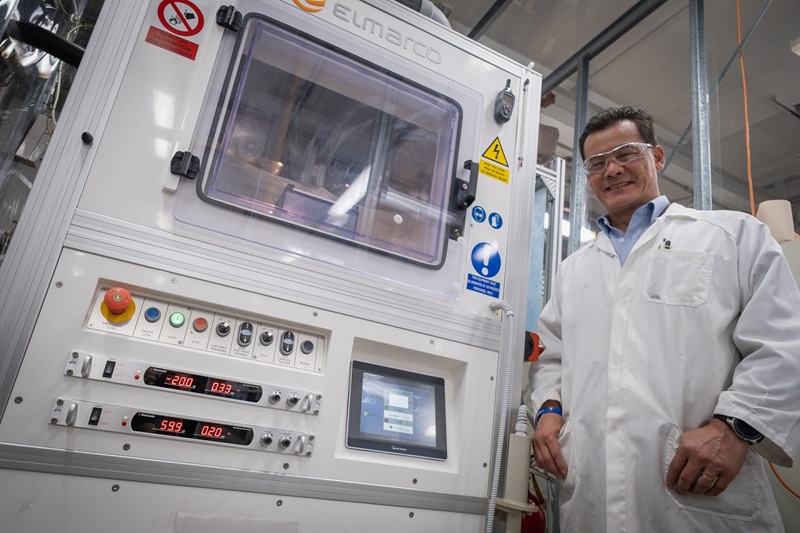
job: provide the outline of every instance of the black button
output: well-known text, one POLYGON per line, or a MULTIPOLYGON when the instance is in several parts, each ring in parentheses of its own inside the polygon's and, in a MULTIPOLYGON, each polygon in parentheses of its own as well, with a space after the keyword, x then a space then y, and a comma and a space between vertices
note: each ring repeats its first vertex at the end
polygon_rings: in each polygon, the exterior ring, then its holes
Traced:
POLYGON ((307 340, 302 343, 300 347, 301 351, 305 354, 310 354, 314 349, 314 344, 311 340, 307 340))

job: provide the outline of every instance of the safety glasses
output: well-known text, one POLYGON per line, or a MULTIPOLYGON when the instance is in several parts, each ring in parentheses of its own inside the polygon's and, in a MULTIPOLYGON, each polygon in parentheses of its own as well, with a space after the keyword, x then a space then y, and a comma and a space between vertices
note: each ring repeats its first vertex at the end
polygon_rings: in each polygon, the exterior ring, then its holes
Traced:
POLYGON ((586 171, 588 175, 604 172, 606 169, 610 160, 614 161, 621 166, 643 157, 647 149, 654 148, 652 144, 640 142, 631 142, 619 146, 607 152, 596 154, 589 157, 583 163, 586 171))

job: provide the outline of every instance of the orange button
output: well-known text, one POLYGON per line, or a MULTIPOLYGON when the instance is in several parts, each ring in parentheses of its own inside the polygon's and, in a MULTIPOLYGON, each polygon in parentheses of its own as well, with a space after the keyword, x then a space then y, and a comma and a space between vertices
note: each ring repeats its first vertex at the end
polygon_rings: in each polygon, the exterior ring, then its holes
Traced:
POLYGON ((208 321, 202 317, 197 317, 193 322, 193 327, 195 331, 202 333, 207 329, 208 325, 208 321))
POLYGON ((104 302, 112 314, 118 315, 124 313, 130 304, 132 300, 130 292, 123 288, 116 287, 108 290, 104 297, 104 302))

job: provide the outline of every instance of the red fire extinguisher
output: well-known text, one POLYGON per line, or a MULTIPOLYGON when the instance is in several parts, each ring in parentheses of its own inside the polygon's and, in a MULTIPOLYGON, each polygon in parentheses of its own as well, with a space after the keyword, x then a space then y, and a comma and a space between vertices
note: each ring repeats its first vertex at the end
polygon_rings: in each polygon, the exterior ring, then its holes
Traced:
POLYGON ((528 503, 536 506, 536 511, 530 514, 523 514, 522 516, 520 533, 546 533, 546 516, 544 510, 544 500, 535 478, 532 473, 530 477, 528 495, 528 503), (535 494, 530 491, 532 487, 535 494))

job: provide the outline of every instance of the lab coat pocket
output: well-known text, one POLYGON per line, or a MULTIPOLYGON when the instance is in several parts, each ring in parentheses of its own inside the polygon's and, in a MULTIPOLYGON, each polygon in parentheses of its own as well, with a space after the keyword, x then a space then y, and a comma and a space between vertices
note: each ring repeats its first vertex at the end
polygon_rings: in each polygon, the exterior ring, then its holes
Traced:
POLYGON ((692 307, 698 307, 707 301, 710 289, 715 259, 713 254, 698 252, 660 249, 651 252, 645 276, 643 294, 649 302, 670 305, 676 305, 692 307))
MULTIPOLYGON (((688 512, 702 513, 740 521, 747 521, 752 520, 760 513, 762 504, 757 476, 758 463, 754 453, 749 451, 742 469, 730 485, 719 496, 713 496, 690 494, 680 495, 672 489, 667 489, 667 495, 678 508, 688 512)), ((673 425, 669 434, 665 456, 664 475, 665 476, 670 463, 675 454, 679 444, 681 432, 677 426, 673 425)))
POLYGON ((565 479, 554 479, 562 491, 573 492, 577 483, 578 475, 578 467, 576 459, 575 446, 575 439, 573 435, 573 426, 572 421, 568 419, 562 427, 559 433, 558 442, 560 448, 563 456, 567 464, 567 475, 565 479))

